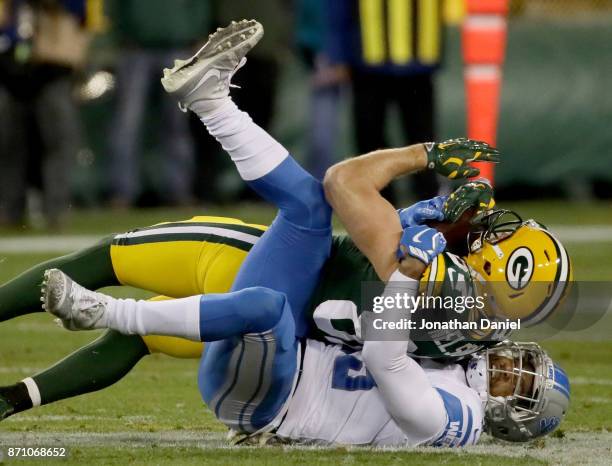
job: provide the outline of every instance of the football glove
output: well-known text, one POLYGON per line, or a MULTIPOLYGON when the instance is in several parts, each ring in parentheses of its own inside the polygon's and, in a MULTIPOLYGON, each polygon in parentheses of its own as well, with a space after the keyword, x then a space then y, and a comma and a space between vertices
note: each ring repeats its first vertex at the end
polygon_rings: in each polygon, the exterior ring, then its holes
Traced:
POLYGON ((400 218, 401 225, 403 229, 409 227, 423 224, 428 220, 436 220, 440 221, 444 220, 443 206, 444 206, 448 196, 438 196, 431 199, 420 201, 407 208, 397 210, 400 218))
POLYGON ((493 197, 493 190, 488 181, 483 179, 470 182, 459 187, 447 197, 442 210, 446 221, 453 223, 459 220, 465 211, 473 207, 476 211, 471 223, 477 222, 484 215, 493 209, 495 205, 495 201, 493 197))
POLYGON ((404 259, 408 256, 412 256, 427 265, 439 254, 443 252, 446 246, 446 240, 441 232, 426 226, 412 226, 404 229, 397 252, 397 257, 400 261, 404 259))
POLYGON ((438 173, 450 179, 463 178, 469 178, 479 175, 480 170, 467 164, 472 161, 493 162, 500 162, 499 151, 484 142, 472 140, 464 138, 457 138, 438 143, 432 142, 424 144, 427 154, 428 164, 428 168, 436 170, 438 173))

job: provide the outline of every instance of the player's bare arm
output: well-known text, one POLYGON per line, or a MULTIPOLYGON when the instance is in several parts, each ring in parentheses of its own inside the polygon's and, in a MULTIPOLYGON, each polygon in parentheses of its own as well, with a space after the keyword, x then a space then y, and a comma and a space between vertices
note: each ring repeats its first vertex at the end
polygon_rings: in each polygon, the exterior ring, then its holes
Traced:
POLYGON ((499 161, 499 152, 485 143, 461 138, 438 143, 417 144, 401 148, 380 150, 341 162, 331 167, 326 173, 324 185, 327 198, 355 243, 370 261, 381 279, 386 281, 397 268, 397 260, 395 254, 402 230, 396 210, 380 193, 393 179, 425 169, 432 169, 451 179, 478 176, 479 170, 468 165, 473 160, 495 162, 499 161))
POLYGON ((381 279, 386 281, 397 268, 395 253, 402 231, 398 215, 395 209, 385 198, 380 195, 380 191, 391 181, 400 175, 415 172, 425 168, 427 164, 427 157, 423 145, 414 145, 403 148, 379 150, 368 154, 341 162, 333 166, 327 171, 324 181, 325 192, 328 200, 340 218, 354 242, 370 261, 381 279))

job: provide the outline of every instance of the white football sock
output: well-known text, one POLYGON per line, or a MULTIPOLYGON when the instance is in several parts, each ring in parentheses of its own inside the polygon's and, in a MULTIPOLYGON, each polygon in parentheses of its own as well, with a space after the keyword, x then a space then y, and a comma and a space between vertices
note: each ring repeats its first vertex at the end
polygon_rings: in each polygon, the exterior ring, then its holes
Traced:
POLYGON ((29 397, 31 401, 33 407, 41 406, 41 395, 38 387, 35 381, 30 377, 22 380, 22 383, 24 383, 27 389, 29 397))
POLYGON ((97 325, 116 330, 123 334, 175 336, 195 341, 200 341, 199 323, 200 319, 200 296, 193 296, 188 298, 159 301, 149 301, 129 299, 109 299, 104 316, 97 325))
POLYGON ((198 115, 210 134, 219 142, 235 164, 240 175, 245 181, 254 180, 264 176, 278 166, 288 155, 288 151, 262 128, 255 124, 247 113, 239 110, 232 100, 228 97, 213 110, 195 104, 190 108, 198 115))

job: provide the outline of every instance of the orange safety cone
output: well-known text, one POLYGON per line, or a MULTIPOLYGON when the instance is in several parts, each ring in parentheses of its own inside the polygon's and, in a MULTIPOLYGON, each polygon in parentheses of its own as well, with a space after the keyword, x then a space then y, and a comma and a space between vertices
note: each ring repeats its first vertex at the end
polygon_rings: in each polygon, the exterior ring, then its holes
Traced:
MULTIPOLYGON (((498 66, 492 65, 476 65, 468 68, 465 73, 466 93, 468 99, 467 128, 469 138, 487 142, 493 146, 496 146, 496 138, 499 109, 499 103, 501 87, 501 74, 498 66)), ((493 185, 494 179, 494 164, 487 162, 478 162, 473 165, 481 170, 480 177, 487 178, 493 185)))
MULTIPOLYGON (((464 75, 467 105, 467 130, 469 138, 485 141, 492 145, 496 144, 497 128, 502 77, 502 66, 504 61, 507 31, 506 22, 506 17, 508 6, 508 0, 466 0, 468 14, 463 24, 462 33, 463 56, 465 67, 464 75)), ((481 177, 486 177, 493 185, 494 179, 494 164, 484 162, 473 164, 481 169, 481 177)))

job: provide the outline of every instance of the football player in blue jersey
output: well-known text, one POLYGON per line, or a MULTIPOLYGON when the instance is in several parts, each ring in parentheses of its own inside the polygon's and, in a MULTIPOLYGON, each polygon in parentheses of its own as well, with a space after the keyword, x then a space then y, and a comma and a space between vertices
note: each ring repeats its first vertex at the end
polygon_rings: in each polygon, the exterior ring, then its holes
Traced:
MULTIPOLYGON (((277 393, 285 403, 282 418, 251 433, 243 426, 229 421, 253 410, 249 403, 233 403, 224 419, 224 410, 215 410, 215 414, 234 430, 237 439, 267 439, 277 437, 286 440, 311 443, 389 446, 410 446, 421 445, 459 447, 476 443, 484 431, 508 441, 526 441, 548 434, 557 427, 565 415, 569 402, 569 382, 566 375, 537 344, 505 342, 474 354, 465 366, 428 360, 418 362, 406 354, 409 341, 365 341, 362 350, 348 350, 344 347, 308 339, 300 341, 304 346, 299 380, 287 399, 277 393)), ((173 310, 158 303, 118 300, 84 289, 56 270, 49 272, 44 297, 48 310, 60 317, 66 326, 73 329, 109 327, 129 334, 167 333, 160 325, 160 319, 166 319, 170 334, 193 338, 195 326, 202 334, 218 324, 206 314, 214 314, 212 307, 220 307, 228 329, 246 323, 248 312, 260 315, 252 306, 276 308, 271 293, 269 303, 262 299, 263 288, 248 288, 232 296, 234 309, 249 308, 238 321, 222 300, 200 301, 200 321, 188 318, 180 328, 169 313, 177 311, 174 304, 189 305, 187 301, 171 303, 173 310)), ((440 233, 428 227, 409 227, 402 241, 409 253, 400 265, 395 281, 388 283, 385 294, 416 291, 417 279, 427 262, 444 248, 444 242, 440 233)), ((251 395, 250 402, 258 399, 252 380, 257 380, 257 387, 265 386, 265 359, 253 367, 244 367, 231 374, 227 397, 235 400, 238 394, 251 395)), ((201 373, 201 377, 229 375, 217 370, 201 373)), ((246 334, 243 338, 266 338, 266 332, 246 334)), ((255 349, 247 345, 237 358, 246 357, 255 349)), ((270 351, 275 349, 275 340, 269 337, 270 351)))

